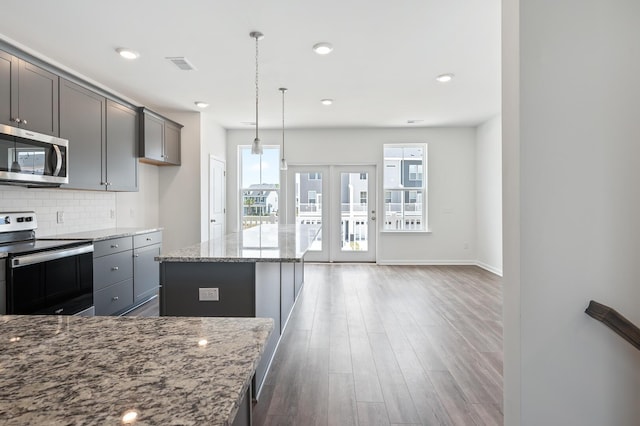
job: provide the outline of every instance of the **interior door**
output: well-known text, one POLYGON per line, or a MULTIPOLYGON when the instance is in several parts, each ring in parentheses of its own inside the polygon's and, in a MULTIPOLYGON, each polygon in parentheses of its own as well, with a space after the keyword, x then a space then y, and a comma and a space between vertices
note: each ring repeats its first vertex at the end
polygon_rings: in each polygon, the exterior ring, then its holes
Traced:
POLYGON ((226 166, 225 162, 219 159, 214 156, 210 156, 209 163, 209 240, 220 238, 225 234, 225 188, 226 166))
POLYGON ((305 261, 328 262, 372 262, 376 261, 375 193, 375 166, 290 166, 288 171, 287 194, 289 211, 287 216, 298 224, 321 224, 323 228, 305 257, 305 261))

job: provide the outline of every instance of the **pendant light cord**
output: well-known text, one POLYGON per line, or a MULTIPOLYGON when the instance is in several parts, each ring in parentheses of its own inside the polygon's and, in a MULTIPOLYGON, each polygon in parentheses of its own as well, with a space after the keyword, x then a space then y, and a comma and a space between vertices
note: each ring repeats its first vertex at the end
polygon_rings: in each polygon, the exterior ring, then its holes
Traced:
POLYGON ((255 67, 256 73, 255 77, 256 97, 256 121, 255 125, 256 131, 256 139, 258 139, 258 115, 259 93, 259 87, 258 80, 259 74, 258 61, 259 49, 258 47, 259 37, 260 36, 256 35, 255 40, 256 40, 255 55, 255 67))

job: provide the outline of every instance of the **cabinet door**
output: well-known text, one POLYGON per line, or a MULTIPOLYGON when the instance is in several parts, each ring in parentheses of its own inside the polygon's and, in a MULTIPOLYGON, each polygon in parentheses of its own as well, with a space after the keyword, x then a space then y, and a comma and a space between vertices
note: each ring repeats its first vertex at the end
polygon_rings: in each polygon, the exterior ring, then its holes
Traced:
POLYGON ((17 90, 17 67, 18 59, 8 53, 0 51, 0 124, 16 126, 16 123, 12 121, 12 110, 17 111, 17 98, 16 94, 17 90))
POLYGON ((138 303, 151 296, 157 293, 159 286, 159 263, 153 259, 160 254, 160 245, 157 244, 134 250, 134 303, 138 303))
POLYGON ((164 162, 180 166, 181 158, 181 127, 177 126, 172 123, 165 121, 164 157, 164 162))
POLYGON ((146 112, 142 113, 143 125, 143 133, 140 141, 141 151, 141 156, 147 159, 158 161, 163 161, 164 122, 162 119, 146 112))
POLYGON ((103 153, 106 129, 105 122, 105 98, 74 83, 61 79, 60 92, 60 137, 69 140, 68 162, 69 166, 69 184, 62 186, 68 188, 97 190, 105 188, 102 179, 103 173, 103 153))
POLYGON ((107 109, 106 118, 107 127, 106 136, 106 175, 107 189, 115 191, 138 191, 137 172, 138 165, 137 156, 138 119, 136 111, 126 106, 107 99, 106 105, 107 109))
POLYGON ((59 116, 58 112, 59 102, 59 77, 52 73, 23 60, 19 60, 18 91, 18 117, 28 123, 19 125, 23 128, 50 135, 59 136, 59 116))

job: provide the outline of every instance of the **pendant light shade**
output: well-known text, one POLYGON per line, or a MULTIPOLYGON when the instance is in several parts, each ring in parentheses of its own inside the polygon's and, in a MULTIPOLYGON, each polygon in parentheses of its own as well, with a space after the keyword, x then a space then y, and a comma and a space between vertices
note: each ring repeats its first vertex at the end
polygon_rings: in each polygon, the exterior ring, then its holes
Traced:
POLYGON ((255 48, 255 88, 256 92, 255 101, 255 138, 252 144, 251 150, 252 154, 261 155, 263 154, 263 149, 258 133, 259 126, 258 119, 259 94, 259 90, 258 77, 259 77, 258 60, 259 55, 258 44, 259 40, 265 36, 261 32, 257 31, 250 32, 250 37, 254 38, 256 43, 255 48))
POLYGON ((281 153, 280 170, 285 171, 289 168, 285 157, 285 135, 284 112, 284 103, 285 93, 287 90, 287 88, 280 88, 282 95, 282 144, 281 153))

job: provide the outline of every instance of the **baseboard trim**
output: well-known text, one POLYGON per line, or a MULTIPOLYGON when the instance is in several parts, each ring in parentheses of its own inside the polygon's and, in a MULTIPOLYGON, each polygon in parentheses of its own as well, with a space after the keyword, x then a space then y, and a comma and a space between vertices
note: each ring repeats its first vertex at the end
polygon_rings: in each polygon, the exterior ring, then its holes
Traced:
POLYGON ((503 274, 502 269, 497 268, 479 261, 465 260, 379 260, 376 264, 384 266, 411 266, 409 265, 422 266, 477 266, 502 278, 503 274))
POLYGON ((476 265, 479 267, 485 270, 501 277, 503 276, 503 272, 501 268, 497 268, 482 262, 478 261, 477 260, 476 265))

